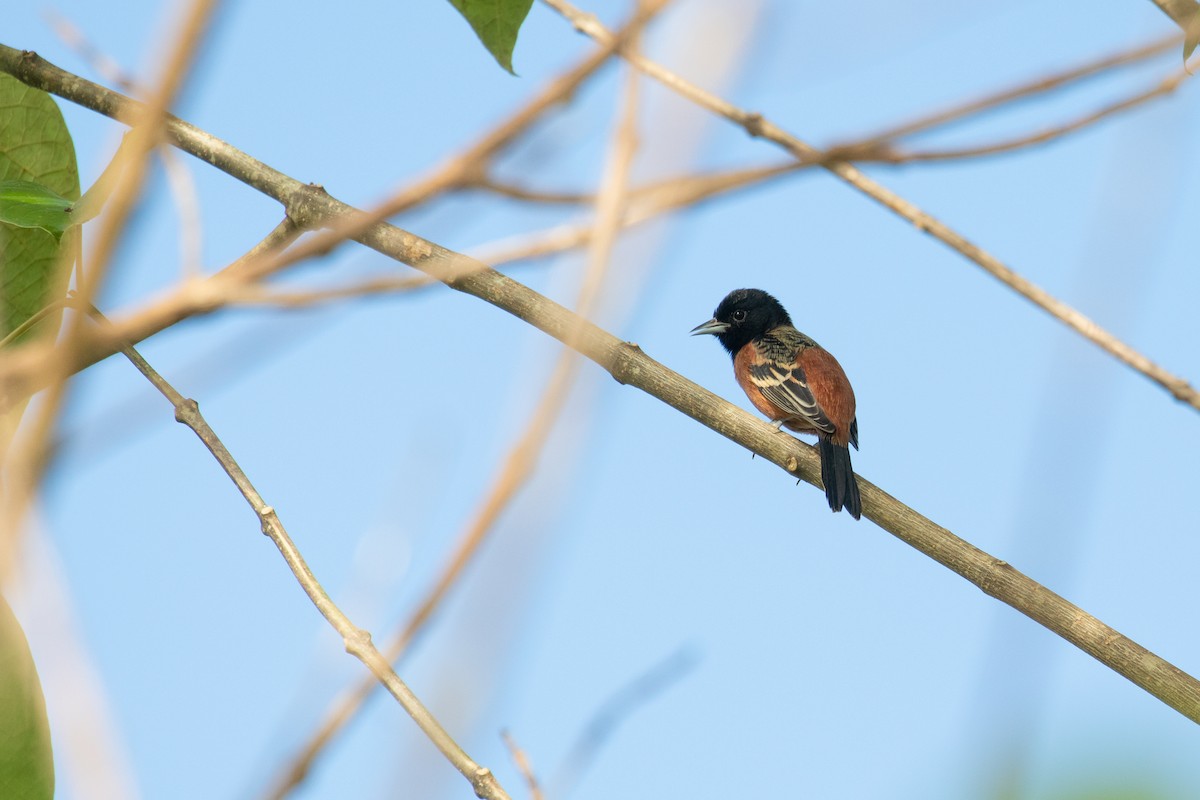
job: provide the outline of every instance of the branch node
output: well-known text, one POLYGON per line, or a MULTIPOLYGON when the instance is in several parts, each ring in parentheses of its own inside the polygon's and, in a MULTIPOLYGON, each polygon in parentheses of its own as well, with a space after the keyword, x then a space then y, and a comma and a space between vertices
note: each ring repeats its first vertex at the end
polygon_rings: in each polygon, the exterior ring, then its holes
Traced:
POLYGON ((1200 394, 1189 382, 1184 380, 1181 380, 1171 383, 1170 390, 1175 399, 1187 403, 1196 407, 1200 394))
POLYGON ((597 17, 589 13, 577 15, 571 22, 575 30, 579 33, 590 36, 597 36, 600 28, 600 23, 597 17))
POLYGON ((486 767, 480 766, 474 772, 471 777, 471 783, 477 797, 480 798, 488 798, 495 797, 496 780, 490 769, 486 767))
POLYGON ((1019 574, 1008 562, 997 558, 991 558, 988 563, 988 568, 979 575, 977 580, 973 580, 985 594, 998 599, 1003 599, 1007 589, 1011 585, 1014 574, 1019 574))
POLYGON ((624 385, 635 382, 640 370, 639 359, 646 357, 636 343, 628 342, 622 342, 616 352, 613 365, 610 374, 619 384, 624 385))
POLYGON ((177 405, 175 409, 175 420, 180 423, 190 426, 193 421, 199 417, 199 407, 197 401, 191 398, 184 398, 182 402, 177 405))
POLYGON ((371 635, 369 631, 355 626, 345 635, 344 644, 346 652, 357 657, 361 657, 361 654, 368 654, 373 648, 371 635))
POLYGON ((316 229, 330 219, 329 209, 329 195, 322 185, 309 183, 298 187, 283 198, 283 203, 287 217, 300 229, 316 229))
POLYGON ((743 126, 749 135, 754 138, 761 138, 764 134, 764 118, 762 114, 757 112, 747 112, 740 115, 739 123, 743 126))

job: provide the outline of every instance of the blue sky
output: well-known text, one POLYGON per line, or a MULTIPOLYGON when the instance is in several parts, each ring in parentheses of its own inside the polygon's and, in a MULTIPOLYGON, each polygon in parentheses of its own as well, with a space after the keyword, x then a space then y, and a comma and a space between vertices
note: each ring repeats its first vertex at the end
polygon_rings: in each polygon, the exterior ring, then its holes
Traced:
MULTIPOLYGON (((680 652, 688 667, 622 719, 571 791, 572 798, 768 796, 943 798, 987 796, 1008 785, 1022 798, 1130 786, 1162 798, 1200 795, 1195 725, 1106 668, 872 525, 829 513, 821 494, 586 362, 537 472, 400 672, 477 761, 492 767, 515 797, 525 792, 498 734, 509 729, 550 783, 579 735, 621 689, 680 652)), ((781 298, 799 327, 837 355, 856 387, 862 447, 853 460, 862 476, 1193 674, 1200 670, 1195 573, 1200 539, 1194 500, 1200 417, 955 254, 825 173, 803 172, 640 228, 619 244, 595 321, 670 367, 749 409, 717 344, 687 335, 731 288, 756 285, 781 298)), ((306 600, 218 465, 127 363, 112 358, 80 375, 62 428, 63 446, 37 511, 37 569, 62 581, 15 601, 47 685, 64 799, 103 797, 107 785, 148 798, 258 797, 337 692, 362 671, 306 600), (70 755, 69 739, 92 723, 111 736, 107 777, 70 755), (83 656, 63 642, 68 619, 83 656)), ((422 596, 535 407, 559 347, 536 330, 472 298, 437 288, 300 311, 240 308, 185 323, 145 343, 145 357, 200 405, 344 610, 382 641, 422 596)), ((448 3, 295 3, 283 14, 260 3, 226 5, 177 113, 270 165, 365 207, 457 152, 592 46, 554 13, 536 4, 518 42, 515 78, 498 69, 448 3)), ((681 0, 648 34, 651 56, 820 147, 1171 32, 1169 21, 1149 2, 825 4, 681 0)), ((864 168, 870 175, 949 224, 1173 373, 1200 381, 1196 226, 1200 119, 1193 85, 1172 96, 1045 146, 972 162, 864 168)), ((298 797, 469 797, 471 791, 394 704, 380 696, 329 752, 298 797)), ((602 172, 624 72, 611 66, 497 164, 500 175, 541 189, 590 191, 602 172)), ((645 83, 634 181, 779 160, 781 152, 645 83)), ((916 140, 922 148, 965 146, 1039 129, 1147 88, 1180 65, 1175 51, 1143 65, 916 140)), ((159 172, 116 260, 102 306, 119 315, 179 280, 180 215, 159 172)), ((463 252, 585 216, 584 210, 527 206, 470 192, 394 220, 430 240, 463 252)), ((248 249, 282 217, 276 203, 185 156, 200 201, 204 267, 215 270, 248 249)), ((169 37, 174 4, 131 1, 120 16, 98 4, 67 0, 54 7, 124 68, 145 77, 169 37)), ((4 42, 96 78, 29 3, 7 11, 4 42)), ((377 254, 349 245, 285 278, 292 287, 338 284, 398 269, 377 254)), ((62 102, 86 186, 119 142, 120 126, 62 102)), ((575 254, 504 269, 562 303, 574 303, 585 259, 575 254)), ((615 24, 627 5, 600 2, 586 9, 615 24)))

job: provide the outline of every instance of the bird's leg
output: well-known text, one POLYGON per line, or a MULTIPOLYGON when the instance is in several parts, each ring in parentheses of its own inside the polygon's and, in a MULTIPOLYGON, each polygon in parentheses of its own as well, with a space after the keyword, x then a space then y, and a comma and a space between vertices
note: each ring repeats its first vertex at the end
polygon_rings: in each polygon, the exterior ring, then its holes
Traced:
MULTIPOLYGON (((788 419, 784 418, 780 419, 771 421, 771 425, 775 428, 776 431, 782 433, 782 427, 788 419)), ((757 455, 752 452, 752 460, 757 455)))

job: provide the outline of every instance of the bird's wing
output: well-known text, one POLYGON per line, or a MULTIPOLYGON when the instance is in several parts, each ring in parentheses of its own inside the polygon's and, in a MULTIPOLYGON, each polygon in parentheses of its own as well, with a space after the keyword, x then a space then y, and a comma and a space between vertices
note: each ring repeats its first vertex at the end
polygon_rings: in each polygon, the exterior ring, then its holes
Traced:
POLYGON ((782 363, 768 359, 756 360, 749 365, 750 379, 766 398, 781 409, 801 418, 815 429, 832 436, 835 432, 835 427, 825 414, 811 392, 804 370, 798 365, 782 363))

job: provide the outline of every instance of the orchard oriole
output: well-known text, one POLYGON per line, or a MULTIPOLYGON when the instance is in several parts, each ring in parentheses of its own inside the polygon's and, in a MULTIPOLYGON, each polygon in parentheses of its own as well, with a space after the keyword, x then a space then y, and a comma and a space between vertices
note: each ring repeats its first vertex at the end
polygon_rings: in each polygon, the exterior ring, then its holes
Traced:
POLYGON ((796 329, 784 307, 770 294, 757 289, 738 289, 723 298, 712 319, 694 328, 691 334, 714 334, 733 359, 735 378, 755 407, 779 427, 818 436, 822 480, 830 507, 835 512, 845 508, 855 520, 861 517, 861 501, 848 447, 859 448, 854 392, 839 362, 812 339, 796 329))

